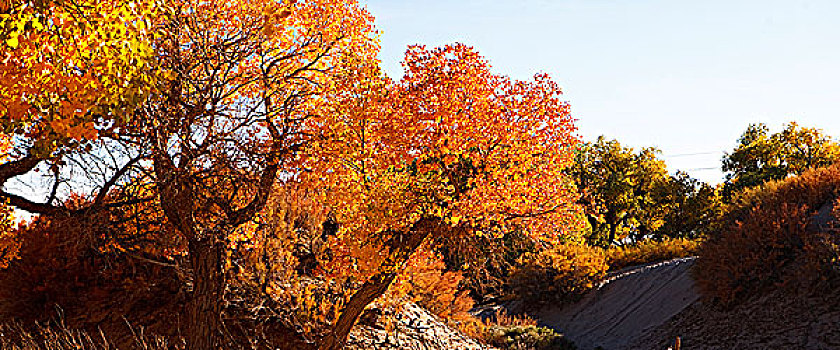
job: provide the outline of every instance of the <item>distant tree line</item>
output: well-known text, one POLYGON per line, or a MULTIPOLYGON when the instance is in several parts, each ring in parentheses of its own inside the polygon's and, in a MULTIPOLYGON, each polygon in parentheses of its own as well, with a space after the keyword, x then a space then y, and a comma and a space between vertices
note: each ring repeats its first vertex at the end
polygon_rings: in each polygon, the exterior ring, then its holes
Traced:
POLYGON ((725 173, 725 182, 714 187, 680 171, 670 174, 657 149, 648 147, 637 150, 623 145, 618 140, 607 140, 602 136, 591 142, 582 143, 577 152, 575 165, 567 170, 580 190, 579 204, 583 207, 588 225, 585 235, 590 244, 602 246, 633 244, 645 239, 687 238, 694 239, 709 234, 714 220, 724 210, 724 206, 745 189, 759 186, 768 181, 783 179, 792 175, 798 175, 807 170, 832 165, 840 156, 840 145, 819 129, 803 127, 793 121, 780 132, 771 133, 765 124, 750 124, 738 139, 736 147, 722 157, 722 169, 725 173))

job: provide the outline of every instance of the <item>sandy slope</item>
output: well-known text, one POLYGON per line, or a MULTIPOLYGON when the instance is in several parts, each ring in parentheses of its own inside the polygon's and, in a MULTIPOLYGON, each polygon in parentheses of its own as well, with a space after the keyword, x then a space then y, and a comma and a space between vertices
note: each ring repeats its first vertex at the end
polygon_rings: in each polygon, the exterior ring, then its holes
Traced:
POLYGON ((587 294, 578 302, 567 307, 545 308, 534 315, 544 324, 557 330, 576 343, 580 349, 585 350, 601 347, 608 350, 624 348, 642 335, 645 330, 661 325, 693 303, 700 298, 688 271, 694 262, 694 257, 673 260, 639 267, 630 268, 613 273, 601 287, 587 294))
POLYGON ((738 349, 801 349, 806 350, 829 349, 840 349, 840 301, 837 294, 832 292, 799 294, 794 291, 775 290, 747 301, 729 310, 723 310, 697 302, 664 324, 651 330, 642 336, 634 340, 629 348, 641 350, 652 349, 665 349, 667 344, 677 336, 682 338, 682 350, 709 349, 721 350, 738 349))
POLYGON ((825 290, 818 293, 785 289, 768 290, 763 295, 747 300, 730 309, 723 310, 701 302, 689 272, 694 262, 694 258, 684 258, 617 272, 600 288, 589 293, 577 303, 564 308, 545 309, 535 315, 545 324, 560 331, 577 344, 581 350, 590 350, 599 346, 607 350, 666 350, 677 336, 681 338, 682 350, 707 349, 721 350, 738 349, 840 349, 840 297, 836 291, 825 290))

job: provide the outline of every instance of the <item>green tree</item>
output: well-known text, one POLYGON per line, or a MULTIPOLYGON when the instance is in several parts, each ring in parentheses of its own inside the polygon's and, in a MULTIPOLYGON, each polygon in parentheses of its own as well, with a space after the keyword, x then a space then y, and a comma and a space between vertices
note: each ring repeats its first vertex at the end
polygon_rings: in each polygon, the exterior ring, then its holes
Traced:
POLYGON ((732 152, 724 155, 723 159, 722 170, 727 173, 724 189, 724 198, 729 199, 735 193, 744 189, 760 185, 767 181, 783 179, 790 175, 798 175, 809 169, 828 166, 836 161, 840 156, 840 146, 833 140, 819 129, 802 127, 795 122, 791 122, 785 126, 783 131, 771 134, 767 126, 762 123, 749 125, 745 132, 741 135, 735 148, 732 152))
POLYGON ((668 208, 663 220, 663 225, 659 227, 653 235, 654 239, 673 238, 686 238, 693 239, 705 235, 713 220, 721 213, 721 202, 718 188, 693 178, 683 172, 678 172, 658 188, 656 202, 661 203, 663 207, 668 208))
POLYGON ((609 245, 627 241, 635 241, 656 231, 662 224, 668 208, 658 201, 657 192, 669 179, 664 162, 656 157, 659 151, 654 148, 644 148, 636 152, 631 148, 622 146, 617 140, 607 140, 602 136, 595 141, 583 144, 577 153, 576 162, 570 172, 581 192, 580 203, 583 207, 590 227, 589 238, 590 243, 601 245, 609 245))

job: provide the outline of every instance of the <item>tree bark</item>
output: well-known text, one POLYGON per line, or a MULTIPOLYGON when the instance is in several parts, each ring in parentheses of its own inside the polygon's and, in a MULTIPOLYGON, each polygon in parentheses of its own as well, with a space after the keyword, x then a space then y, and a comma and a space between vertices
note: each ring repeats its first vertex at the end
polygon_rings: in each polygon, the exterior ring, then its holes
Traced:
POLYGON ((187 345, 189 350, 211 350, 220 346, 221 310, 223 302, 224 285, 224 274, 222 270, 223 244, 211 235, 202 239, 194 239, 189 241, 189 254, 193 271, 193 289, 187 312, 187 345))
POLYGON ((35 156, 30 154, 20 159, 0 164, 0 190, 6 181, 17 176, 25 174, 33 169, 42 161, 47 158, 35 156))
POLYGON ((379 267, 379 272, 366 281, 358 291, 354 293, 341 312, 340 316, 333 328, 332 333, 323 340, 319 349, 324 350, 337 350, 343 347, 352 328, 367 306, 376 299, 384 294, 390 285, 402 270, 414 251, 418 249, 426 237, 430 236, 436 229, 441 227, 437 219, 421 219, 406 232, 395 232, 386 244, 391 249, 388 256, 379 267))
POLYGON ((609 230, 608 245, 612 245, 616 243, 615 239, 617 232, 618 225, 617 223, 613 223, 609 225, 609 230))

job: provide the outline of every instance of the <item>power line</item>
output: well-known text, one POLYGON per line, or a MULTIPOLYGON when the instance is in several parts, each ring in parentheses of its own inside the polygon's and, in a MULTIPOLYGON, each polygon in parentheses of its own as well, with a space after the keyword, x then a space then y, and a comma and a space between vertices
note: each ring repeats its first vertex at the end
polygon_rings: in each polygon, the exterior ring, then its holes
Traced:
POLYGON ((702 155, 719 154, 722 152, 718 152, 714 151, 716 152, 708 152, 688 153, 678 154, 668 155, 664 155, 662 156, 668 158, 681 157, 693 156, 702 155))
POLYGON ((718 167, 704 167, 702 168, 696 168, 686 169, 682 169, 680 170, 687 171, 695 171, 714 170, 720 170, 720 168, 718 167))

